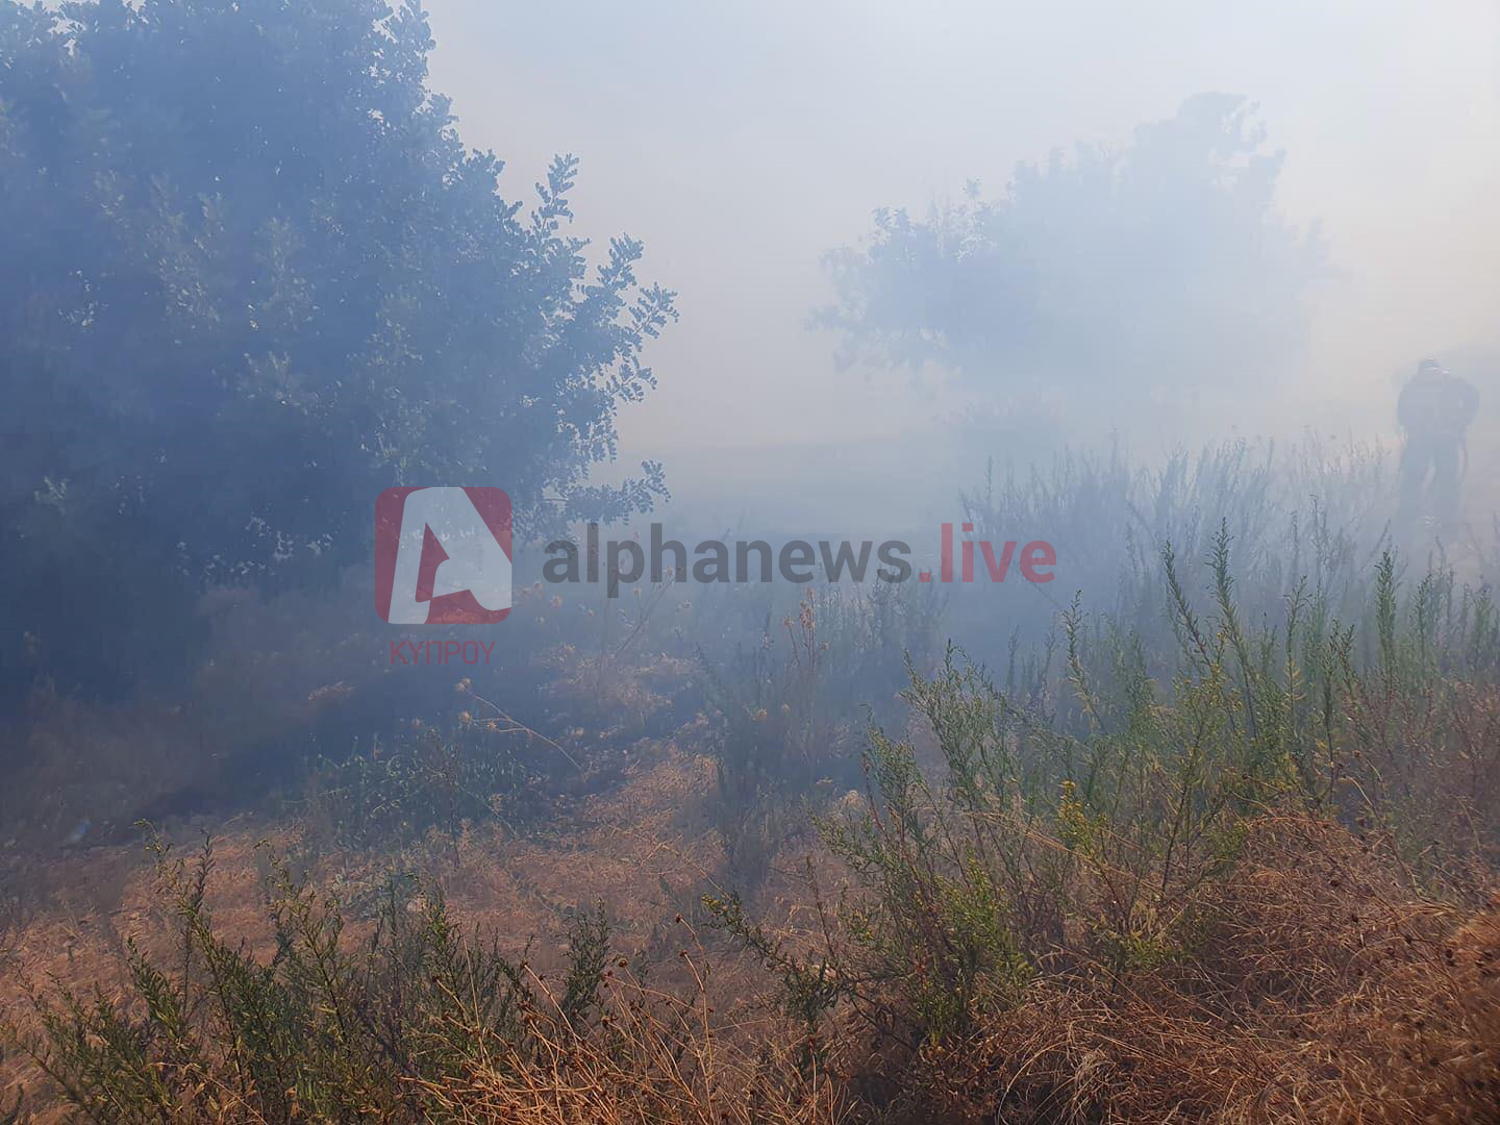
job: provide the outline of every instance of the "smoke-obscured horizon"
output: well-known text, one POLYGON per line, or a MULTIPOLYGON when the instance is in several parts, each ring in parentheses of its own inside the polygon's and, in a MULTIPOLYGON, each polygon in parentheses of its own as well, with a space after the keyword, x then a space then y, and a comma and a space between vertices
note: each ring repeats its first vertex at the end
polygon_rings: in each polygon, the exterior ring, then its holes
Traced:
MULTIPOLYGON (((1391 444, 1398 384, 1422 355, 1435 354, 1497 398, 1496 260, 1500 230, 1490 202, 1500 188, 1500 12, 1480 0, 1458 0, 1415 12, 1382 6, 1269 4, 1241 11, 1174 2, 1143 12, 1081 2, 1046 6, 881 3, 581 6, 567 22, 545 10, 434 0, 432 87, 451 96, 463 140, 505 158, 513 197, 523 197, 557 150, 582 157, 576 206, 596 246, 623 230, 647 245, 641 275, 679 290, 682 319, 650 351, 660 388, 621 414, 620 474, 647 457, 664 460, 676 510, 752 523, 870 522, 895 509, 902 524, 943 514, 960 488, 973 489, 989 457, 1026 462, 1115 434, 1145 459, 1210 438, 1263 435, 1391 444), (1053 338, 1095 334, 1099 348, 1012 355, 977 373, 937 357, 920 370, 882 365, 867 354, 840 368, 841 334, 809 328, 809 315, 838 298, 826 253, 870 248, 879 208, 903 209, 919 224, 948 208, 1006 200, 1022 163, 1043 175, 1059 161, 1085 176, 1088 160, 1128 153, 1199 94, 1240 96, 1251 147, 1231 160, 1264 164, 1243 190, 1264 191, 1266 220, 1323 245, 1321 268, 1299 287, 1275 281, 1276 301, 1220 283, 1237 276, 1269 289, 1277 275, 1223 266, 1230 253, 1188 206, 1170 233, 1133 243, 1071 221, 1064 201, 1050 220, 1073 232, 1040 244, 1080 258, 1078 271, 1005 278, 1060 321, 1053 338), (1185 276, 1220 306, 1253 306, 1262 322, 1241 339, 1205 323, 1168 289, 1185 276), (1164 318, 1137 341, 1119 329, 1154 310, 1164 318), (1095 331, 1113 290, 1123 298, 1113 333, 1095 331), (1247 355, 1250 336, 1278 345, 1247 355), (631 129, 618 128, 619 106, 629 106, 631 129)), ((1037 198, 1058 199, 1057 182, 1043 182, 1037 198)), ((965 323, 991 315, 982 300, 965 323)))

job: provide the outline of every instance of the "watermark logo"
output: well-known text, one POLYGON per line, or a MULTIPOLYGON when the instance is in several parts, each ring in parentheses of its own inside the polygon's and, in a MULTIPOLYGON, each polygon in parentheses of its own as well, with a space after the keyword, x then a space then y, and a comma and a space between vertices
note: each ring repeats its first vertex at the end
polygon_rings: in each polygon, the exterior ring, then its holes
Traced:
POLYGON ((375 513, 375 570, 377 611, 385 621, 399 625, 493 624, 503 620, 510 613, 512 594, 511 500, 502 489, 486 487, 388 488, 377 497, 375 513))
MULTIPOLYGON (((542 576, 548 584, 605 583, 607 598, 618 598, 621 588, 647 578, 655 585, 667 578, 701 584, 771 582, 775 573, 785 582, 798 584, 814 582, 820 562, 825 581, 865 583, 873 557, 878 581, 902 584, 915 574, 918 583, 955 582, 955 524, 941 524, 938 573, 913 567, 911 545, 901 540, 869 541, 789 539, 777 549, 767 540, 738 541, 706 540, 693 547, 695 559, 689 567, 689 551, 685 542, 664 539, 661 524, 651 523, 649 550, 638 539, 601 541, 599 524, 589 523, 583 548, 569 539, 556 540, 546 545, 542 576)), ((1045 584, 1056 579, 1057 552, 1047 540, 1008 540, 998 543, 972 539, 976 524, 967 521, 961 525, 959 581, 972 585, 981 572, 990 583, 1003 583, 1015 568, 1028 583, 1045 584), (976 571, 976 546, 984 567, 976 571)))

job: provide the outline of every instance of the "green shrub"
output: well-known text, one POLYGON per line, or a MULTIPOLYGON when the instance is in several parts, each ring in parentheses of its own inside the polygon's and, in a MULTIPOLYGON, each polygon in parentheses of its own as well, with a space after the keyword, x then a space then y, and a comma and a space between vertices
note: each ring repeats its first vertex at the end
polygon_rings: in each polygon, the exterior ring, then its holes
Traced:
POLYGON ((322 759, 313 764, 302 806, 304 819, 315 840, 326 841, 342 848, 361 850, 397 848, 416 842, 435 828, 456 843, 465 825, 494 818, 531 775, 504 738, 468 723, 446 733, 428 726, 417 727, 390 744, 372 738, 367 750, 358 750, 342 761, 322 759))
MULTIPOLYGON (((206 903, 213 854, 207 843, 195 865, 174 858, 158 840, 154 845, 164 900, 177 920, 177 954, 164 960, 128 944, 128 996, 113 1000, 99 987, 87 996, 62 988, 53 997, 34 995, 37 1029, 17 1036, 38 1067, 83 1116, 96 1122, 433 1120, 438 1119, 676 1121, 714 1121, 715 1085, 732 1056, 711 1049, 712 1026, 701 994, 676 1000, 611 951, 611 931, 601 912, 579 911, 573 918, 562 972, 554 979, 458 928, 435 889, 413 897, 394 882, 369 936, 349 934, 339 904, 297 883, 277 864, 269 901, 274 951, 262 958, 220 932, 206 903)), ((762 1096, 770 1097, 775 1078, 762 1074, 762 1096)))
POLYGON ((719 670, 702 658, 713 722, 710 746, 715 758, 714 822, 727 850, 732 884, 750 890, 763 878, 780 840, 794 829, 805 806, 816 807, 857 779, 855 716, 861 711, 884 718, 895 715, 898 689, 907 677, 908 659, 925 666, 940 608, 930 595, 881 584, 866 594, 830 589, 806 592, 793 614, 782 619, 779 639, 767 615, 758 647, 740 650, 719 670))
POLYGON ((1200 891, 1234 867, 1249 821, 1268 810, 1308 812, 1363 828, 1379 823, 1410 854, 1414 875, 1439 875, 1455 866, 1494 861, 1500 790, 1500 700, 1495 683, 1494 614, 1487 591, 1457 591, 1451 573, 1432 572, 1402 597, 1395 556, 1383 555, 1353 621, 1342 623, 1326 598, 1299 585, 1285 601, 1281 622, 1251 624, 1236 598, 1228 526, 1221 526, 1208 551, 1211 608, 1195 610, 1170 547, 1162 555, 1170 629, 1179 649, 1169 678, 1151 672, 1162 661, 1137 634, 1108 618, 1088 619, 1076 603, 1061 615, 1057 651, 1019 676, 1020 692, 1004 690, 953 646, 934 675, 913 669, 905 698, 922 724, 913 738, 895 738, 876 725, 866 739, 864 798, 844 802, 816 821, 824 842, 847 866, 860 892, 829 909, 812 958, 795 955, 751 921, 736 898, 705 900, 717 921, 781 975, 791 1013, 813 1025, 842 1001, 879 1036, 912 1049, 971 1033, 987 1015, 1016 1005, 1035 975, 1078 972, 1120 977, 1191 957, 1204 932, 1200 891))

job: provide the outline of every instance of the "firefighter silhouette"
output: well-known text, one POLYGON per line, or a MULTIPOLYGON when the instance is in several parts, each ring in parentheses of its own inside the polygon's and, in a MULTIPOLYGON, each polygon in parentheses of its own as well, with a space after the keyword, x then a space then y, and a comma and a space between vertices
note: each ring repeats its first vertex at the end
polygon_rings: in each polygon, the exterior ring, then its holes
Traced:
POLYGON ((1400 466, 1400 514, 1409 523, 1428 517, 1440 525, 1452 525, 1459 517, 1459 483, 1467 465, 1466 432, 1478 409, 1478 393, 1471 383, 1450 373, 1434 359, 1423 359, 1415 376, 1403 388, 1397 405, 1398 423, 1406 438, 1400 466))

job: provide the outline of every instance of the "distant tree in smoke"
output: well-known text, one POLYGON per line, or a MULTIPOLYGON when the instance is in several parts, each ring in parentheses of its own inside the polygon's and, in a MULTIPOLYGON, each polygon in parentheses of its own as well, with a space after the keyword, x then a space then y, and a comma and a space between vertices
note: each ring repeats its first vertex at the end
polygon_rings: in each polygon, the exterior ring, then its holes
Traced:
POLYGON ((1011 389, 1031 385, 1103 395, 1151 386, 1226 384, 1294 357, 1305 340, 1303 297, 1323 269, 1324 251, 1316 230, 1300 233, 1277 215, 1273 203, 1282 154, 1263 151, 1264 132, 1244 98, 1207 93, 1187 100, 1173 118, 1140 127, 1127 147, 1079 146, 1070 160, 1057 151, 1044 166, 1021 164, 1004 194, 987 200, 972 183, 961 201, 934 208, 923 220, 897 209, 876 212, 874 231, 863 245, 827 255, 838 300, 815 315, 815 323, 843 333, 841 357, 916 367, 933 361, 977 382, 1011 389))

